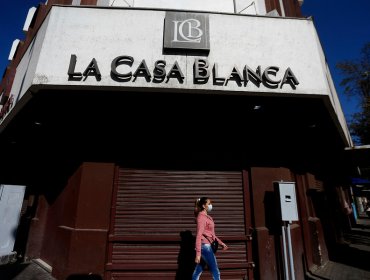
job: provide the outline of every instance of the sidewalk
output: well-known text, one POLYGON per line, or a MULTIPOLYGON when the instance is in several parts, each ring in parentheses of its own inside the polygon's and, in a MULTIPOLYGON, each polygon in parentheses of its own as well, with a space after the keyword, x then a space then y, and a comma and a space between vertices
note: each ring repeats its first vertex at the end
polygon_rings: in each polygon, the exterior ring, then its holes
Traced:
POLYGON ((312 275, 315 277, 310 278, 315 280, 319 279, 342 280, 370 280, 370 271, 360 269, 340 263, 330 261, 322 267, 318 268, 316 271, 312 271, 312 275))
POLYGON ((45 271, 42 267, 35 263, 31 262, 25 263, 16 263, 5 265, 0 266, 0 279, 3 280, 56 280, 50 274, 49 272, 45 271))
POLYGON ((370 280, 370 219, 367 218, 357 219, 357 225, 348 232, 344 233, 344 238, 345 242, 341 244, 337 244, 337 246, 334 259, 330 261, 323 266, 318 268, 314 271, 311 271, 312 277, 309 276, 308 279, 351 280, 370 280))

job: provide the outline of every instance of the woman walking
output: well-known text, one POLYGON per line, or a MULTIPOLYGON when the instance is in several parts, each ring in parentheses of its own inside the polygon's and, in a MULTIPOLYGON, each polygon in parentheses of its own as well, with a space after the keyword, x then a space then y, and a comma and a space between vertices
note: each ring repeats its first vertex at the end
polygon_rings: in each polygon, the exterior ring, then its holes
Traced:
POLYGON ((207 265, 213 277, 213 280, 220 280, 220 274, 217 262, 216 257, 212 249, 211 244, 215 239, 224 250, 228 249, 227 245, 218 238, 215 233, 215 225, 213 220, 209 213, 213 209, 210 199, 206 197, 202 197, 197 199, 195 205, 195 214, 197 222, 196 245, 196 256, 195 260, 196 266, 191 280, 199 280, 202 273, 206 265, 207 265))

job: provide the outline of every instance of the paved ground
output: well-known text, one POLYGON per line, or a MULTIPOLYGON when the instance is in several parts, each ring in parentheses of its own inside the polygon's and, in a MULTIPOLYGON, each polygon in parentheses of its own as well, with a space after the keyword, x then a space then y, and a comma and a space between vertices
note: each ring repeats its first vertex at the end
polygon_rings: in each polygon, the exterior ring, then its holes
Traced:
POLYGON ((22 264, 17 263, 6 265, 0 266, 0 279, 3 280, 55 280, 50 274, 38 265, 32 262, 28 262, 30 263, 20 263, 22 264))
POLYGON ((365 270, 356 268, 354 267, 343 264, 330 261, 323 267, 311 273, 315 276, 315 279, 320 279, 341 280, 370 280, 370 271, 365 270))
POLYGON ((352 228, 351 231, 345 233, 344 238, 345 242, 342 244, 338 244, 334 258, 322 267, 312 272, 313 276, 312 279, 349 280, 370 280, 370 218, 364 218, 362 219, 358 219, 356 227, 352 228))

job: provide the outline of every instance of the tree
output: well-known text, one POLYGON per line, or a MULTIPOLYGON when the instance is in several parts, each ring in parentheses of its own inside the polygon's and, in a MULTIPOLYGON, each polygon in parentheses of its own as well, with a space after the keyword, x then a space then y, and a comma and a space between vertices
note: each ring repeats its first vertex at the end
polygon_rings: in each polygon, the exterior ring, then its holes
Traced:
POLYGON ((361 51, 361 56, 359 60, 351 61, 346 61, 338 63, 336 66, 344 77, 339 85, 344 86, 344 94, 350 97, 356 97, 360 98, 360 102, 361 108, 360 112, 353 114, 349 126, 352 134, 357 137, 359 144, 365 145, 366 144, 370 144, 370 41, 364 45, 361 51))

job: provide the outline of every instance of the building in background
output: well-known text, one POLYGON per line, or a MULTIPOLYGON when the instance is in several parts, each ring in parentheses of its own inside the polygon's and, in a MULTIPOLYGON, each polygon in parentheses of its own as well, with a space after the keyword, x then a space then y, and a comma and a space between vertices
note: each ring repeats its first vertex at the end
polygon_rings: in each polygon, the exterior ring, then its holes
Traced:
POLYGON ((0 137, 1 147, 0 184, 27 186, 15 248, 24 259, 45 262, 57 279, 91 274, 106 279, 187 279, 193 270, 195 225, 192 205, 199 196, 210 196, 214 201, 217 232, 229 246, 229 251, 217 253, 223 279, 281 279, 284 273, 281 223, 278 218, 274 182, 292 182, 295 186, 299 219, 290 226, 296 279, 303 279, 306 273, 328 261, 331 247, 337 235, 332 214, 341 207, 335 192, 346 184, 347 171, 342 151, 353 146, 319 39, 312 20, 301 17, 299 0, 265 0, 153 1, 55 0, 31 9, 25 23, 26 39, 13 44, 9 63, 1 83, 0 137))

